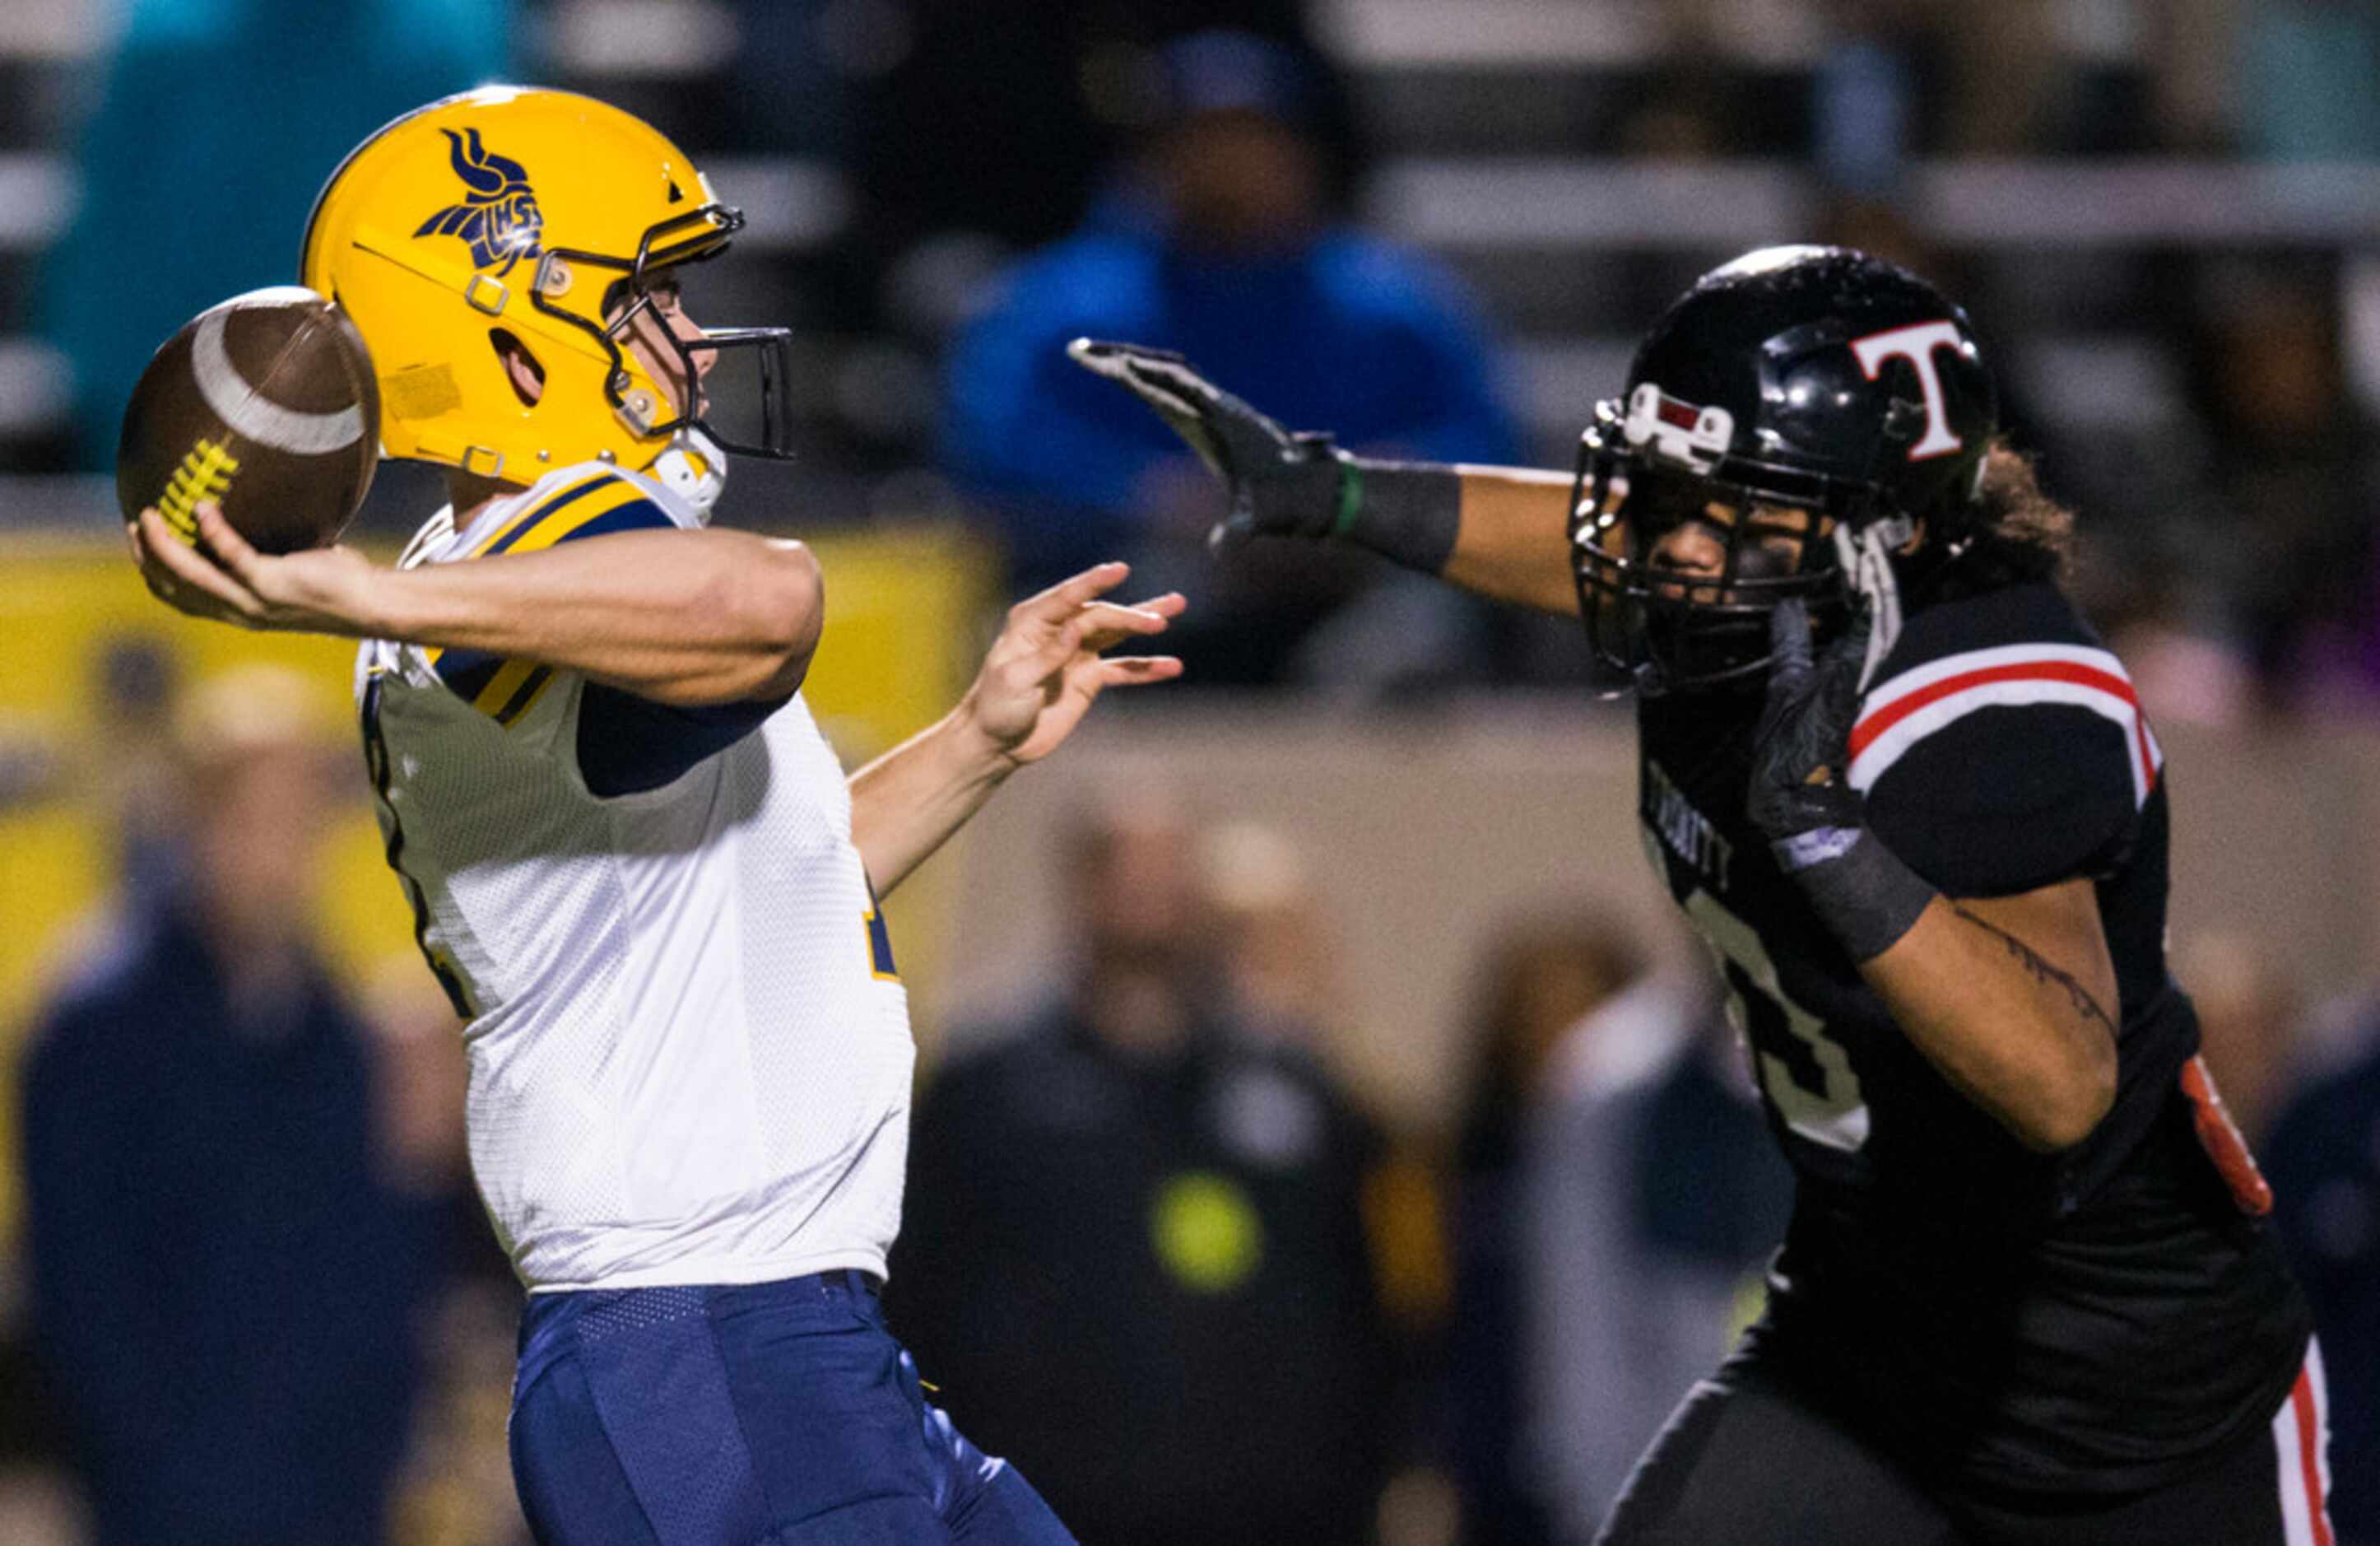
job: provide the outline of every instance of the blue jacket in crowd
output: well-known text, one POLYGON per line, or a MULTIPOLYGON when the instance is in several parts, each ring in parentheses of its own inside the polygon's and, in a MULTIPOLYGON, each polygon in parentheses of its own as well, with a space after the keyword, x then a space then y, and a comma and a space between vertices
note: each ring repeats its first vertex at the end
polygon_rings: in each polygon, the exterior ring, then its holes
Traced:
POLYGON ((1287 255, 1250 260, 1206 259, 1183 250, 1153 226, 1109 218, 1024 262, 961 335, 947 378, 946 452, 953 472, 1002 513, 1020 583, 1037 583, 1132 549, 1140 529, 1134 499, 1147 472, 1184 455, 1179 440, 1137 401, 1071 363, 1063 346, 1079 335, 1180 349, 1211 378, 1293 430, 1328 430, 1351 447, 1449 461, 1512 462, 1520 439, 1500 398, 1488 341, 1469 300, 1449 276, 1422 258, 1348 227, 1332 228, 1287 255))

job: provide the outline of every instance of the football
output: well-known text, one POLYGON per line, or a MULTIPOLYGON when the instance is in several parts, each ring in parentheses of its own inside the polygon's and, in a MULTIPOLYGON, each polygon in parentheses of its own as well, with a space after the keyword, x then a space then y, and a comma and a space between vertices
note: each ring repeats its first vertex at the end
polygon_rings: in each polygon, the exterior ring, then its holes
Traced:
POLYGON ((379 457, 379 392, 365 342, 334 303, 302 286, 276 286, 234 296, 200 314, 162 345, 140 379, 125 411, 116 458, 116 493, 127 520, 152 505, 184 540, 196 542, 196 505, 214 498, 230 524, 261 553, 282 554, 331 544, 351 520, 369 489, 379 457))

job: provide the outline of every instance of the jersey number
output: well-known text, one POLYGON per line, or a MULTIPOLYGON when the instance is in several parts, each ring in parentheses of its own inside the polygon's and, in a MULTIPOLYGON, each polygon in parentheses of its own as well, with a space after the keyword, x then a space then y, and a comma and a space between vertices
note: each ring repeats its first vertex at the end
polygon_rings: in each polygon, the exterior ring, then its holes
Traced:
POLYGON ((1773 959, 1755 930, 1706 892, 1697 889, 1685 899, 1684 909, 1720 957, 1722 973, 1729 986, 1730 1015, 1750 1046, 1764 1091, 1789 1128, 1808 1141, 1840 1151, 1855 1152, 1864 1145, 1869 1132, 1869 1113, 1845 1048, 1828 1035, 1824 1021, 1790 999, 1783 991, 1773 959))

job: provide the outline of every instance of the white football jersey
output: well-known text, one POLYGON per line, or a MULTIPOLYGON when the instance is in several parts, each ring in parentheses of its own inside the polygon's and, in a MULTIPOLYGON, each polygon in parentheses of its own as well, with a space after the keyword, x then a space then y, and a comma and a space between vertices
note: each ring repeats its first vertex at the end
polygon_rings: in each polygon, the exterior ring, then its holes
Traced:
MULTIPOLYGON (((388 854, 413 900, 422 948, 467 1019, 468 1145, 479 1190, 521 1278, 531 1290, 759 1282, 842 1267, 881 1273, 899 1222, 914 1053, 905 998, 852 835, 844 773, 799 697, 660 786, 603 798, 590 792, 578 753, 590 686, 572 671, 463 652, 373 640, 358 653, 358 688, 388 854)), ((459 562, 638 526, 699 524, 691 508, 651 481, 593 463, 552 473, 521 494, 491 505, 459 532, 444 511, 414 540, 404 565, 459 562)))

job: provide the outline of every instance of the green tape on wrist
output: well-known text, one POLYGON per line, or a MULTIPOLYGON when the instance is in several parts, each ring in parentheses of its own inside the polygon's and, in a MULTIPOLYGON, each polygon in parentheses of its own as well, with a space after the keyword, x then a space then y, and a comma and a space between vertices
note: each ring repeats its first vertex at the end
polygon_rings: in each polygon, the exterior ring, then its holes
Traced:
POLYGON ((1364 483, 1361 468, 1355 458, 1342 458, 1337 508, 1328 536, 1336 539, 1348 539, 1354 534, 1364 500, 1364 483))
POLYGON ((1342 456, 1338 508, 1328 535, 1368 548, 1402 566, 1426 574, 1440 574, 1457 542, 1462 482, 1452 467, 1342 456))

